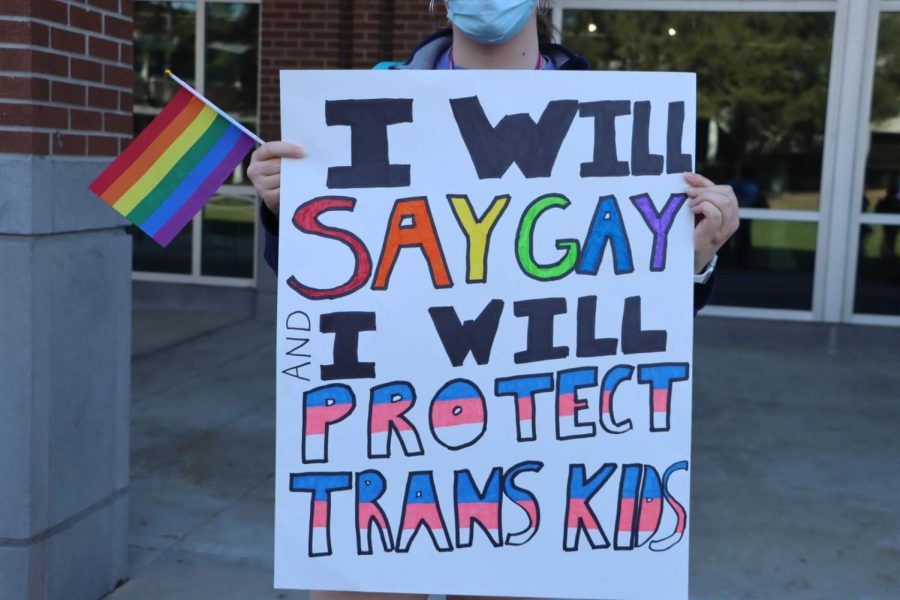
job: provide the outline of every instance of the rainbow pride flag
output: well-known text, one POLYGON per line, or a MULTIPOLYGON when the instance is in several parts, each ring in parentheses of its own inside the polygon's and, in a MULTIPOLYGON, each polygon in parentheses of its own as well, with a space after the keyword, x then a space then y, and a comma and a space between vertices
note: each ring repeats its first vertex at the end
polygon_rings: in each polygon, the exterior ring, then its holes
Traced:
POLYGON ((183 86, 161 112, 122 153, 90 184, 89 189, 164 247, 187 225, 246 156, 254 144, 263 142, 175 76, 166 73, 183 86))

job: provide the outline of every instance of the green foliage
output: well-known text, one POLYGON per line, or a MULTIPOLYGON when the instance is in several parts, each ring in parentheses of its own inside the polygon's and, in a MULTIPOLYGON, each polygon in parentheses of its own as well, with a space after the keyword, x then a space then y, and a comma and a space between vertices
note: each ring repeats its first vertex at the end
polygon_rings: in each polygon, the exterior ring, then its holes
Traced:
POLYGON ((791 14, 757 13, 695 13, 567 11, 564 40, 589 58, 596 69, 647 71, 692 71, 698 74, 698 116, 701 121, 715 121, 733 142, 732 160, 739 164, 746 158, 763 155, 820 154, 824 129, 834 18, 828 13, 791 14), (588 31, 592 23, 596 31, 588 31))
POLYGON ((881 16, 878 48, 876 62, 876 73, 872 114, 872 120, 876 122, 898 117, 900 113, 900 13, 886 13, 881 16))
MULTIPOLYGON (((165 105, 177 89, 177 85, 163 76, 164 69, 169 68, 190 84, 194 81, 195 65, 195 40, 196 6, 191 2, 135 2, 134 37, 135 105, 158 107, 165 105)), ((136 128, 141 129, 142 123, 136 128)))

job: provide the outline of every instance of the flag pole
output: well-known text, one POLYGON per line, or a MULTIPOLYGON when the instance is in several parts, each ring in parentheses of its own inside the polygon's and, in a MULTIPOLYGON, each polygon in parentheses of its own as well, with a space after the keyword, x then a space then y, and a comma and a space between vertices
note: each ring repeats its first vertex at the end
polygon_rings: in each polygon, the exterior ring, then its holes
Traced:
POLYGON ((174 74, 169 68, 163 72, 183 88, 202 101, 208 106, 217 112, 221 116, 228 120, 230 123, 238 128, 256 142, 261 145, 265 143, 261 138, 239 123, 224 111, 202 95, 189 85, 174 74))

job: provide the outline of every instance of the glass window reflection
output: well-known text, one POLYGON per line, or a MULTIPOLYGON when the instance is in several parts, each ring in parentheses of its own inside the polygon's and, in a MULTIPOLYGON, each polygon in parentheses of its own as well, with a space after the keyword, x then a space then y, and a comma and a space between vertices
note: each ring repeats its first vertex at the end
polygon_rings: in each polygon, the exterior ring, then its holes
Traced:
MULTIPOLYGON (((195 77, 195 42, 196 6, 194 2, 153 1, 134 2, 134 99, 133 112, 135 137, 143 130, 172 98, 179 86, 163 73, 169 67, 183 79, 193 85, 195 77)), ((134 226, 128 228, 133 236, 133 267, 134 271, 182 274, 190 274, 192 266, 192 223, 164 249, 134 226)))
POLYGON ((900 229, 900 103, 896 100, 900 94, 900 13, 881 14, 871 115, 869 153, 867 163, 865 187, 862 200, 862 212, 879 216, 874 218, 887 219, 889 223, 870 223, 861 225, 855 301, 855 311, 859 313, 900 315, 900 251, 897 246, 900 229))
POLYGON ((698 73, 698 170, 714 180, 734 184, 743 208, 818 210, 834 16, 830 13, 726 13, 565 10, 563 39, 586 55, 596 69, 644 71, 692 71, 698 73))
POLYGON ((753 221, 744 220, 739 230, 719 252, 719 264, 716 289, 712 301, 716 304, 734 306, 802 310, 811 310, 816 249, 817 224, 804 222, 757 220, 753 221))
POLYGON ((194 2, 138 1, 134 7, 134 132, 136 136, 161 111, 178 90, 178 85, 164 74, 165 69, 170 69, 189 84, 194 85, 195 73, 195 39, 196 7, 194 2))
MULTIPOLYGON (((209 3, 206 9, 206 95, 223 110, 251 131, 258 132, 258 47, 259 5, 240 3, 209 3)), ((241 185, 249 183, 245 175, 250 159, 249 155, 244 161, 242 168, 236 170, 226 183, 241 185)))
POLYGON ((855 307, 858 313, 893 315, 900 315, 900 242, 900 223, 893 225, 863 225, 861 232, 855 307))
POLYGON ((177 274, 190 274, 192 267, 192 238, 193 222, 189 222, 187 226, 164 248, 135 226, 129 226, 128 230, 133 236, 133 271, 177 274))
MULTIPOLYGON (((259 5, 240 2, 205 2, 204 43, 197 45, 197 2, 186 0, 136 0, 134 8, 134 132, 139 134, 171 99, 179 87, 163 73, 169 67, 190 85, 200 88, 209 99, 251 131, 258 130, 258 63, 259 5), (198 57, 203 61, 205 76, 202 82, 196 81, 195 62, 198 57)), ((136 228, 129 228, 134 237, 134 271, 244 278, 253 278, 255 198, 220 195, 213 198, 203 212, 200 220, 202 247, 192 248, 192 223, 164 250, 136 228), (200 273, 193 272, 192 267, 198 261, 200 265, 200 273)), ((249 155, 225 183, 250 186, 245 174, 249 162, 249 155)))
MULTIPOLYGON (((733 185, 742 209, 818 211, 834 22, 834 13, 737 13, 565 10, 563 25, 564 40, 586 55, 596 69, 644 71, 694 71, 698 76, 697 170, 716 181, 733 185)), ((811 311, 818 225, 814 222, 743 219, 740 230, 720 252, 717 289, 712 300, 717 305, 811 311)))
POLYGON ((227 195, 217 195, 207 203, 203 210, 202 251, 201 274, 211 276, 250 278, 254 276, 253 263, 255 251, 254 234, 257 205, 254 197, 227 195))

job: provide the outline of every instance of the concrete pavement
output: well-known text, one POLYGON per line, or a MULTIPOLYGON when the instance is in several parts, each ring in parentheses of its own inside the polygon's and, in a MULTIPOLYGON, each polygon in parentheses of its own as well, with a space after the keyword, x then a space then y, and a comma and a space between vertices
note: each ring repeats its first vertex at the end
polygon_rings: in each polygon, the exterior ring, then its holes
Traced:
MULTIPOLYGON (((692 460, 691 597, 698 599, 848 598, 893 599, 900 597, 900 405, 900 329, 854 327, 700 318, 697 322, 693 455, 692 460)), ((136 311, 134 325, 130 550, 131 580, 111 595, 112 600, 303 599, 306 593, 271 590, 274 483, 274 332, 270 323, 199 313, 136 311)))

